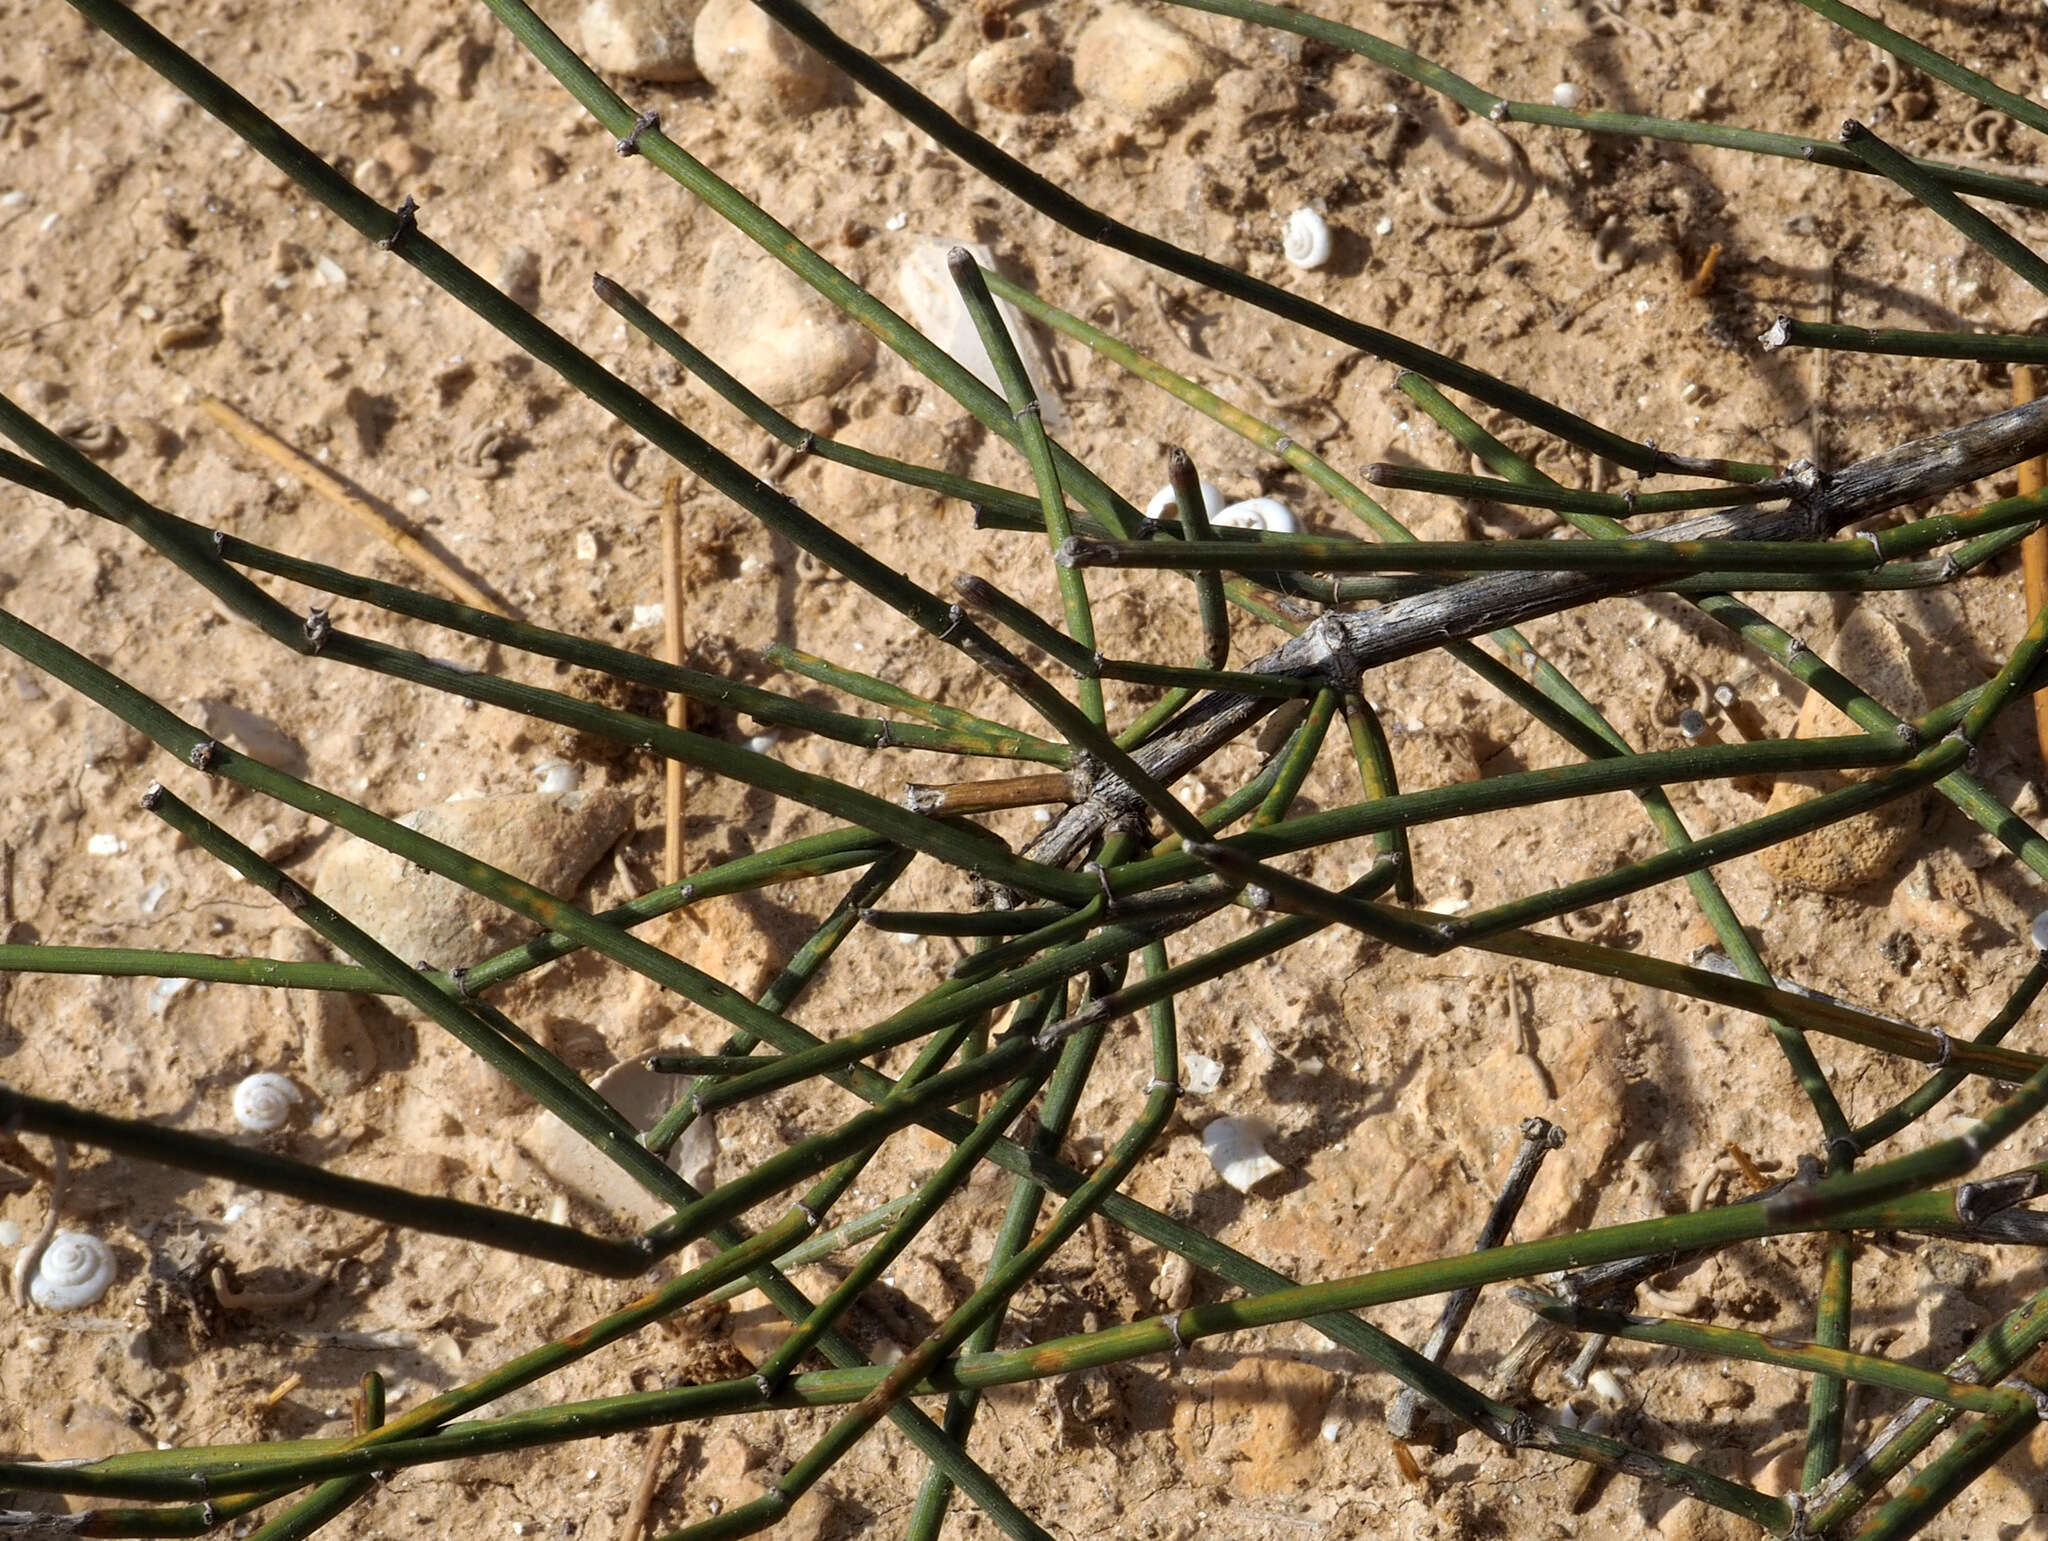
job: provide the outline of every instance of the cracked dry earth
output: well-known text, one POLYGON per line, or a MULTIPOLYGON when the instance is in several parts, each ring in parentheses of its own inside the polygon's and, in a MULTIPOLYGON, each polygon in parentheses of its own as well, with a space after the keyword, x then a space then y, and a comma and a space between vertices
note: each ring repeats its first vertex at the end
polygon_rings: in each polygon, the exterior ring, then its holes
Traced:
MULTIPOLYGON (((1194 250, 1471 361, 1617 429, 1700 454, 1835 464, 2004 406, 2010 382, 1971 365, 1763 354, 1753 340, 1778 312, 1927 328, 2030 326, 2039 298, 1885 188, 1800 164, 1514 130, 1527 170, 1513 177, 1494 133, 1365 62, 1208 16, 1085 5, 836 0, 823 8, 905 76, 1075 195, 1194 250), (1282 220, 1307 206, 1335 232, 1330 261, 1303 272, 1282 257, 1282 220)), ((409 562, 226 433, 200 403, 219 397, 388 507, 521 616, 645 651, 661 646, 657 463, 598 410, 338 223, 58 0, 0 0, 0 387, 162 508, 316 561, 430 586, 409 562)), ((1423 960, 1333 930, 1182 1002, 1183 1047, 1216 1065, 1128 1191, 1301 1279, 1334 1277, 1468 1248, 1529 1114, 1566 1128, 1516 1235, 1650 1216, 1743 1189, 1731 1143, 1779 1175, 1812 1143, 1809 1113, 1760 1022, 1742 1014, 1468 952, 1423 960), (1220 1183, 1198 1136, 1218 1113, 1264 1120, 1280 1171, 1243 1195, 1220 1183)), ((477 5, 193 0, 144 12, 378 199, 418 198, 424 229, 712 439, 931 589, 976 570, 1056 614, 1052 573, 1030 537, 976 532, 961 505, 788 456, 627 333, 591 294, 592 271, 613 275, 805 425, 898 457, 1026 487, 1024 468, 917 377, 760 264, 715 215, 612 146, 477 5)), ((115 1246, 115 1289, 89 1311, 0 1313, 0 1446, 45 1457, 342 1432, 360 1373, 382 1368, 401 1408, 618 1307, 633 1288, 81 1151, 63 1218, 115 1246)), ((1466 1441, 1405 1477, 1382 1423, 1394 1386, 1302 1328, 989 1395, 971 1449, 1057 1536, 1736 1537, 1742 1526, 1634 1483, 1466 1441)), ((892 304, 928 242, 979 241, 1004 271, 1288 429, 1349 474, 1377 459, 1463 470, 1456 447, 1391 389, 1393 371, 1060 231, 842 83, 768 57, 741 13, 724 19, 749 68, 708 82, 677 54, 695 8, 679 0, 665 39, 555 0, 546 17, 613 68, 672 136, 892 304)), ((226 739, 388 813, 533 792, 554 761, 577 766, 585 808, 538 835, 578 900, 600 907, 653 884, 661 859, 660 768, 649 759, 440 694, 293 662, 107 524, 9 487, 0 550, 3 601, 226 739)), ((601 1225, 527 1138, 531 1109, 421 1021, 249 989, 30 975, 0 979, 0 1077, 27 1091, 217 1131, 249 1071, 290 1073, 308 1096, 276 1147, 361 1176, 601 1225)), ((317 957, 288 916, 137 808, 154 775, 317 886, 343 841, 306 816, 198 779, 28 665, 0 659, 0 916, 13 940, 317 957)), ((1816 133, 1864 115, 1916 152, 1966 153, 1971 104, 1886 70, 1800 8, 1689 1, 1601 6, 1334 0, 1317 8, 1514 95, 1816 133)), ((2040 889, 1933 801, 1837 850, 1738 859, 1718 875, 1777 973, 1906 1019, 1974 1031, 2024 968, 2040 889)), ((1001 690, 699 486, 687 496, 690 663, 797 690, 763 655, 783 641, 978 712, 1018 720, 1001 690)), ((1678 713, 1730 682, 1773 734, 1793 731, 1800 692, 1678 601, 1611 599, 1527 629, 1635 746, 1676 747, 1678 713)), ((331 1529, 338 1536, 615 1535, 640 1478, 644 1434, 398 1473, 331 1529)), ((1287 469, 1072 344, 1038 338, 1069 446, 1142 504, 1176 441, 1230 497, 1278 496, 1314 531, 1344 518, 1287 469)), ((2022 629, 2018 566, 2005 561, 1946 589, 1863 604, 1765 595, 1773 619, 1884 674, 1904 711, 1986 676, 2022 629)), ((1783 1490, 1805 1413, 1797 1377, 1634 1346, 1613 1350, 1622 1436, 1783 1490)), ((1424 899, 1479 908, 1653 852, 1640 806, 1618 796, 1416 830, 1424 899)), ((1874 1243, 1858 1258, 1859 1344, 1933 1365, 2039 1282, 2031 1253, 1874 1243)), ((1570 751, 1438 655, 1373 676, 1405 788, 1568 762, 1570 751)), ((504 1008, 588 1075, 657 1045, 717 1046, 715 1022, 580 956, 505 991, 504 1008)), ((1006 1345, 1218 1299, 1216 1284, 1106 1224, 1091 1223, 1014 1302, 1006 1345)), ((1008 1179, 979 1175, 848 1323, 870 1355, 910 1346, 980 1277, 1008 1179)), ((747 1373, 779 1335, 758 1295, 721 1315, 642 1335, 512 1399, 512 1406, 747 1373)), ((665 1456, 653 1516, 666 1527, 746 1499, 813 1441, 825 1415, 792 1412, 687 1430, 665 1456)), ((1663 1288, 1669 1309, 1772 1333, 1810 1330, 1819 1245, 1789 1240, 1736 1248, 1663 1288)), ((833 901, 815 884, 716 902, 650 933, 740 988, 757 988, 833 901)), ((886 1430, 838 1466, 779 1532, 806 1541, 899 1531, 922 1465, 886 1430)), ((833 1028, 866 1023, 928 988, 961 945, 860 933, 798 1013, 833 1028)), ((1949 4, 1890 19, 2024 91, 2042 86, 2039 18, 1949 4)), ((824 827, 821 816, 692 775, 686 842, 699 866, 824 827)), ((1184 586, 1107 572, 1094 585, 1107 650, 1160 661, 1197 655, 1184 586)), ((1567 933, 1684 959, 1707 935, 1678 885, 1560 921, 1567 933)), ((2032 1537, 2046 1447, 2037 1437, 1979 1483, 1930 1535, 2032 1537)), ((784 736, 775 754, 884 794, 976 773, 966 762, 784 736)), ((722 1121, 710 1168, 728 1177, 847 1108, 818 1094, 722 1121)), ((1133 1034, 1117 1034, 1075 1126, 1084 1165, 1130 1118, 1150 1069, 1133 1034)), ((339 622, 474 667, 591 692, 596 681, 344 605, 339 622)), ((1427 538, 1545 533, 1550 515, 1393 494, 1388 503, 1427 538)), ((1911 1086, 1913 1069, 1846 1045, 1821 1046, 1854 1115, 1911 1086)), ((1983 749, 1981 774, 2031 817, 2041 765, 2017 714, 1983 749)), ((865 1173, 846 1214, 905 1191, 937 1146, 906 1132, 865 1173)), ((1523 1320, 1489 1295, 1451 1364, 1483 1383, 1523 1320)), ((1755 816, 1754 792, 1714 783, 1675 794, 1695 829, 1755 816)), ((1213 799, 1257 763, 1249 742, 1203 766, 1183 791, 1213 799)), ((1498 420, 1553 475, 1583 483, 1599 468, 1498 420)), ((1303 790, 1310 808, 1356 799, 1345 766, 1328 756, 1303 790)), ((9 1237, 34 1233, 45 1201, 34 1185, 0 1195, 9 1237)), ((890 902, 956 903, 945 876, 920 862, 890 902)), ((1991 1105, 1972 1082, 1907 1146, 1991 1105)), ((1436 1310, 1424 1299, 1373 1316, 1419 1342, 1436 1310)), ((1234 658, 1257 657, 1280 637, 1240 616, 1234 658)), ((713 713, 698 725, 739 741, 758 725, 713 713)), ((1894 1406, 1872 1393, 1851 1410, 1866 1432, 1894 1406)), ((948 1535, 996 1534, 961 1502, 948 1535)), ((1035 831, 1020 812, 990 821, 1014 845, 1035 831)), ((2038 168, 2017 134, 1984 153, 2038 168)), ((1535 1388, 1553 1406, 1574 1395, 1550 1367, 1535 1388)))

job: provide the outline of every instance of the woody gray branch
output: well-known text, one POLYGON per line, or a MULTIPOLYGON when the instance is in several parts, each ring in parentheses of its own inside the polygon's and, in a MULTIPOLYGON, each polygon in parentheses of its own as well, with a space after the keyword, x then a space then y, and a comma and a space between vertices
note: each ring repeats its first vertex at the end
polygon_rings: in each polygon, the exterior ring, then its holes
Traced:
MULTIPOLYGON (((1825 475, 1800 462, 1784 480, 1789 494, 1781 503, 1725 509, 1678 522, 1646 535, 1657 540, 1816 540, 1903 503, 1934 498, 2048 450, 2048 398, 1899 446, 1825 475)), ((1473 578, 1367 610, 1326 613, 1296 637, 1247 666, 1250 671, 1319 679, 1339 689, 1353 688, 1365 671, 1436 647, 1649 586, 1636 574, 1506 571, 1473 578)), ((1134 753, 1139 766, 1168 785, 1275 709, 1279 701, 1218 691, 1204 695, 1183 712, 1170 729, 1134 753)), ((1070 866, 1082 858, 1103 830, 1143 820, 1145 803, 1114 774, 1104 773, 1089 798, 1067 810, 1025 853, 1052 866, 1070 866)))
MULTIPOLYGON (((1505 1242, 1547 1154, 1565 1143, 1565 1130, 1540 1117, 1530 1117, 1521 1123, 1522 1138, 1501 1191, 1482 1229, 1474 1251, 1486 1251, 1505 1242)), ((1452 1436, 1451 1425, 1411 1386, 1399 1392, 1386 1418, 1388 1431, 1397 1439, 1442 1447, 1452 1436)), ((1447 1297, 1438 1320, 1421 1353, 1432 1363, 1441 1365, 1463 1329, 1478 1298, 1479 1289, 1475 1286, 1456 1290, 1447 1297)))

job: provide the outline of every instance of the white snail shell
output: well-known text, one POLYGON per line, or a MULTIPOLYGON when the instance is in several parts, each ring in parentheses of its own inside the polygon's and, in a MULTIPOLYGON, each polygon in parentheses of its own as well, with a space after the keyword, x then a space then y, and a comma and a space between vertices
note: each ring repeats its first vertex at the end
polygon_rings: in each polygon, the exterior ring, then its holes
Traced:
POLYGON ((1280 533, 1292 533, 1299 529, 1298 521, 1285 504, 1270 497, 1256 497, 1229 505, 1213 515, 1213 524, 1280 533))
MULTIPOLYGON (((1177 508, 1173 490, 1170 484, 1156 491, 1147 504, 1145 514, 1148 519, 1160 519, 1177 508)), ((1199 483, 1205 511, 1213 517, 1226 506, 1226 499, 1221 490, 1209 482, 1204 481, 1199 483)))
POLYGON ((1321 267, 1330 259, 1333 249, 1332 233, 1323 217, 1312 208, 1301 208, 1290 214, 1285 222, 1282 242, 1283 254, 1289 263, 1299 268, 1312 270, 1321 267))
POLYGON ((85 1233, 63 1230, 56 1232, 40 1259, 29 1286, 30 1297, 37 1306, 50 1311, 67 1311, 96 1304, 106 1293, 115 1279, 116 1267, 113 1252, 102 1240, 85 1233))
POLYGON ((535 773, 540 785, 539 790, 545 794, 561 794, 576 791, 580 787, 581 773, 577 766, 558 759, 550 759, 536 766, 535 773))
POLYGON ((288 1077, 277 1073, 266 1072, 250 1076, 238 1083, 233 1094, 234 1115, 241 1127, 252 1132, 267 1133, 281 1129, 290 1120, 293 1107, 302 1100, 302 1093, 288 1077))

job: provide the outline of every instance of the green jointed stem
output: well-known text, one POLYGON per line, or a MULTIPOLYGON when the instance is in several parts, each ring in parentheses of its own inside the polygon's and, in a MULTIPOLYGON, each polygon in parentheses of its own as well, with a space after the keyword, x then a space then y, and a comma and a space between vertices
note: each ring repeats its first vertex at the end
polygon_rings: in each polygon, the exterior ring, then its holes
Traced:
MULTIPOLYGON (((1077 896, 1088 888, 1084 879, 1013 858, 999 843, 948 824, 921 818, 879 797, 822 777, 794 770, 771 757, 645 718, 486 674, 470 672, 332 628, 324 618, 304 623, 225 564, 196 554, 184 521, 171 520, 110 479, 65 442, 0 397, 0 427, 89 496, 100 511, 161 549, 217 597, 288 647, 629 743, 644 744, 676 759, 810 805, 972 871, 995 863, 984 875, 1045 897, 1077 896)), ((104 671, 10 617, 9 628, 68 655, 74 674, 105 677, 104 671)), ((950 608, 944 629, 955 644, 982 643, 999 654, 1000 650, 950 608)), ((135 706, 174 722, 157 704, 130 691, 135 706)), ((1027 672, 1012 688, 1052 693, 1027 672)))
MULTIPOLYGON (((1833 1369, 1821 1368, 1810 1386, 1805 1457, 1802 1468, 1802 1488, 1816 1485, 1840 1464, 1848 1390, 1847 1381, 1833 1369)), ((1857 1243, 1853 1237, 1839 1235, 1829 1240, 1815 1307, 1814 1341, 1821 1351, 1841 1352, 1848 1348, 1853 1317, 1853 1266, 1857 1243)), ((1843 1144, 1835 1144, 1829 1151, 1829 1172, 1847 1174, 1855 1159, 1843 1144)))
POLYGON ((1272 788, 1250 821, 1251 828, 1268 827, 1282 819, 1295 800, 1313 768, 1336 713, 1339 696, 1335 689, 1325 688, 1317 693, 1304 720, 1280 758, 1280 769, 1272 788))
MULTIPOLYGON (((1940 1070, 1888 1109, 1851 1132, 1859 1150, 1866 1151, 1920 1120, 1968 1078, 1966 1072, 1952 1068, 1940 1070)), ((1971 1042, 1987 1046, 1996 1045, 2017 1025, 2048 983, 2048 956, 2037 952, 2028 970, 2001 1008, 1971 1042)))
POLYGON ((920 487, 970 503, 1035 517, 1040 506, 1035 498, 1006 489, 846 445, 802 427, 755 394, 610 278, 598 274, 592 281, 597 297, 631 326, 705 381, 715 392, 782 443, 807 455, 871 473, 888 481, 920 487))
MULTIPOLYGON (((694 195, 952 397, 998 436, 1015 445, 1017 429, 998 395, 936 345, 663 133, 656 115, 639 116, 521 0, 486 0, 486 4, 535 59, 613 136, 694 195)), ((1056 446, 1061 473, 1077 500, 1124 535, 1136 526, 1137 512, 1089 470, 1056 446)))
POLYGON ((1693 490, 1636 494, 1599 492, 1582 489, 1525 485, 1494 478, 1378 462, 1367 467, 1365 475, 1369 485, 1462 498, 1480 498, 1503 504, 1603 514, 1617 519, 1681 511, 1714 509, 1766 501, 1785 493, 1778 483, 1761 483, 1743 487, 1720 486, 1693 490))
MULTIPOLYGON (((501 1023, 483 1017, 484 1003, 463 1000, 435 986, 303 886, 161 786, 151 786, 142 805, 197 846, 270 895, 303 924, 379 978, 385 989, 401 997, 549 1110, 650 1193, 667 1201, 685 1201, 690 1194, 673 1172, 638 1143, 637 1134, 607 1102, 559 1062, 523 1037, 507 1035, 501 1023)), ((640 1245, 645 1267, 656 1255, 640 1245)))
POLYGON ((1508 1289, 1508 1298, 1545 1319, 1575 1331, 1686 1349, 1714 1357, 1733 1358, 1879 1386, 1913 1397, 1924 1397, 1961 1410, 1991 1414, 2014 1410, 2022 1402, 2031 1410, 2033 1400, 2009 1390, 1980 1385, 1891 1360, 1814 1343, 1805 1343, 1728 1328, 1645 1316, 1577 1304, 1531 1286, 1508 1289))
MULTIPOLYGON (((1342 702, 1349 737, 1360 780, 1368 800, 1383 800, 1398 796, 1399 789, 1390 746, 1377 712, 1358 690, 1346 690, 1342 702)), ((1397 825, 1373 834, 1374 849, 1398 863, 1394 891, 1398 901, 1411 906, 1419 902, 1411 849, 1405 828, 1397 825)))
MULTIPOLYGON (((954 734, 969 735, 1002 745, 1001 757, 1066 766, 1073 758, 1070 747, 982 719, 957 708, 927 701, 897 685, 814 656, 779 641, 762 650, 766 662, 860 698, 908 712, 954 734)), ((912 739, 905 734, 906 724, 889 723, 887 741, 912 746, 912 739)))
MULTIPOLYGON (((947 256, 948 271, 1001 384, 1006 405, 1016 425, 1018 443, 1038 490, 1048 539, 1055 547, 1071 535, 1065 495, 1042 418, 1042 406, 1021 358, 974 259, 965 248, 954 247, 947 256)), ((1090 653, 1096 652, 1096 635, 1085 581, 1081 575, 1061 568, 1056 574, 1070 637, 1090 653)), ((1097 726, 1106 722, 1102 692, 1098 682, 1084 678, 1079 685, 1080 707, 1097 726)))
MULTIPOLYGON (((1782 158, 1805 159, 1836 168, 1863 171, 1863 165, 1836 145, 1803 137, 1737 127, 1631 114, 1588 111, 1502 98, 1415 53, 1374 36, 1317 16, 1251 0, 1172 0, 1177 5, 1296 33, 1358 55, 1446 96, 1473 113, 1497 121, 1534 123, 1617 137, 1696 144, 1782 158)), ((2048 207, 2048 187, 1991 173, 1922 160, 1923 169, 1964 193, 2032 207, 2048 207)))
MULTIPOLYGON (((783 966, 757 1002, 761 1009, 779 1015, 785 1013, 850 934, 861 914, 890 888, 909 864, 909 852, 896 852, 880 860, 850 886, 843 898, 783 966)), ((682 1089, 674 1104, 641 1138, 648 1148, 663 1157, 700 1110, 697 1096, 701 1083, 694 1080, 682 1089)), ((760 1040, 744 1028, 730 1036, 721 1047, 722 1055, 745 1056, 745 1061, 732 1073, 743 1074, 759 1067, 763 1060, 749 1053, 760 1040)))
MULTIPOLYGON (((1073 1036, 1061 1049, 1030 1140, 1030 1150, 1044 1158, 1056 1155, 1076 1113, 1102 1040, 1101 1030, 1073 1036)), ((1000 1269, 1029 1241, 1043 1204, 1043 1189, 1020 1178, 1012 1183, 1010 1196, 992 1244, 988 1271, 1000 1269)), ((935 1541, 952 1493, 952 1483, 936 1468, 926 1472, 904 1541, 935 1541)), ((949 1396, 943 1426, 950 1435, 964 1444, 970 1433, 981 1399, 970 1391, 949 1396)), ((1004 1319, 1004 1309, 992 1310, 964 1343, 966 1353, 993 1351, 1004 1319)), ((1034 998, 1018 1011, 1021 1025, 1025 1009, 1039 1008, 1041 1021, 1064 1002, 1067 991, 1063 989, 1034 998)), ((1164 946, 1154 942, 1143 952, 1148 975, 1164 969, 1164 946)))
MULTIPOLYGON (((1946 1404, 1923 1400, 1910 1404, 1880 1432, 1857 1458, 1828 1479, 1807 1505, 1812 1535, 1830 1535, 1956 1420, 1958 1409, 1946 1404)), ((1949 1377, 1986 1385, 2002 1382, 2027 1360, 2048 1336, 2048 1291, 2040 1292, 1981 1333, 1947 1370, 1949 1377)))
POLYGON ((428 1195, 341 1175, 265 1151, 140 1120, 102 1115, 0 1086, 0 1125, 275 1192, 307 1202, 537 1258, 608 1277, 625 1278, 645 1272, 653 1258, 640 1241, 601 1238, 497 1208, 428 1195))
POLYGON ((2043 336, 1869 328, 1843 324, 1808 321, 1781 315, 1762 337, 1766 352, 1788 346, 1812 347, 1898 356, 1961 359, 1998 363, 2048 364, 2048 338, 2043 336))
MULTIPOLYGON (((1206 542, 1214 538, 1198 473, 1186 450, 1174 445, 1168 450, 1168 474, 1173 504, 1188 539, 1206 542)), ((1193 579, 1204 640, 1205 662, 1210 669, 1222 669, 1228 658, 1230 639, 1226 600, 1220 575, 1198 574, 1193 579)))
POLYGON ((1870 542, 1861 539, 1818 541, 1610 539, 1594 542, 1542 539, 1511 539, 1453 542, 1415 542, 1385 547, 1357 541, 1284 537, 1249 546, 1234 542, 1110 542, 1075 537, 1058 550, 1061 569, 1093 567, 1187 571, 1416 572, 1565 571, 1642 573, 1646 580, 1668 574, 1759 571, 1864 572, 1879 566, 1885 558, 1870 542))

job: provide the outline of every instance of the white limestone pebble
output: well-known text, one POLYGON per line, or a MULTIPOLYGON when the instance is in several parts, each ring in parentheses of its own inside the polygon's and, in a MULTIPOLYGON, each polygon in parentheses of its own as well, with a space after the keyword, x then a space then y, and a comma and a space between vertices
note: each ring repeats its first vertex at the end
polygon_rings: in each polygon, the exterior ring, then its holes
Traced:
POLYGON ((293 1108, 303 1100, 303 1094, 287 1076, 273 1072, 263 1072, 244 1078, 233 1090, 233 1110, 237 1123, 249 1132, 270 1133, 283 1128, 290 1120, 293 1108))
POLYGON ((1206 47, 1163 20, 1129 5, 1108 4, 1078 36, 1074 56, 1075 84, 1082 95, 1138 122, 1161 123, 1182 114, 1207 94, 1218 72, 1216 60, 1206 47))
POLYGON ((745 384, 772 403, 784 406, 837 391, 865 370, 874 356, 874 339, 826 302, 798 277, 744 238, 732 235, 715 243, 706 255, 692 322, 702 346, 745 384))
POLYGON ((49 1311, 66 1311, 91 1306, 103 1298, 115 1279, 116 1266, 112 1248, 95 1236, 68 1230, 58 1230, 44 1250, 29 1284, 30 1299, 38 1306, 49 1311))
POLYGON ((1266 1151, 1263 1141, 1271 1131, 1267 1126, 1256 1120, 1225 1116, 1211 1120, 1200 1132, 1204 1151, 1226 1185, 1241 1193, 1248 1193, 1261 1182, 1284 1171, 1284 1167, 1266 1151))
POLYGON ((692 81, 698 75, 692 40, 697 8, 670 0, 590 0, 580 15, 582 53, 587 62, 605 73, 637 80, 668 83, 692 81))
POLYGON ((1206 1096, 1216 1091, 1220 1085, 1224 1067, 1215 1059, 1191 1050, 1182 1053, 1182 1088, 1191 1095, 1206 1096))
POLYGON ((721 95, 753 111, 772 116, 800 116, 830 103, 841 93, 842 79, 830 64, 747 0, 707 0, 696 20, 692 39, 696 65, 721 95))

